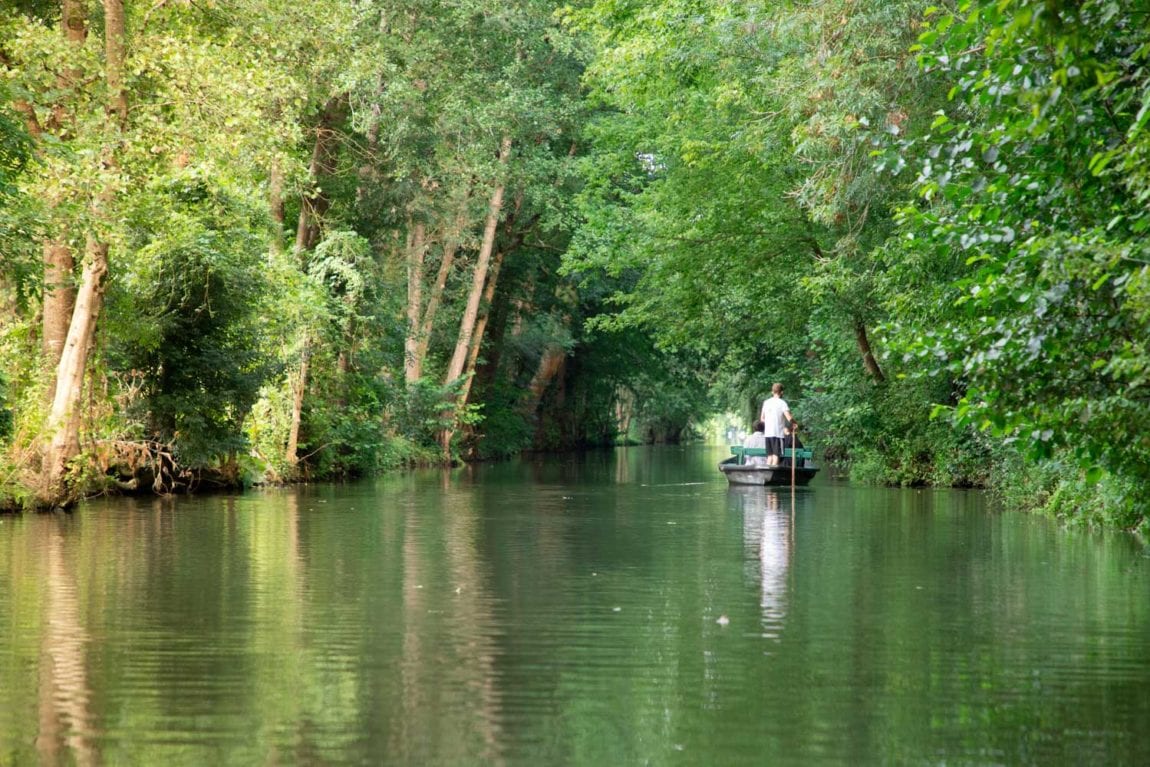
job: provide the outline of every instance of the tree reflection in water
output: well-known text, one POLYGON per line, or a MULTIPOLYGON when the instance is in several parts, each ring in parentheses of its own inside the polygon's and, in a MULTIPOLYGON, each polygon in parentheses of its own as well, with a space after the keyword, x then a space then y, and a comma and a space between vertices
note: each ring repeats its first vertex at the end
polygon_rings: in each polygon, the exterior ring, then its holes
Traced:
POLYGON ((35 747, 43 764, 71 763, 86 765, 98 763, 90 741, 93 734, 91 714, 89 710, 90 694, 87 675, 86 649, 88 634, 83 622, 74 563, 66 550, 65 532, 59 528, 71 520, 61 514, 51 529, 45 549, 47 561, 44 582, 46 589, 44 631, 39 669, 39 731, 35 747))

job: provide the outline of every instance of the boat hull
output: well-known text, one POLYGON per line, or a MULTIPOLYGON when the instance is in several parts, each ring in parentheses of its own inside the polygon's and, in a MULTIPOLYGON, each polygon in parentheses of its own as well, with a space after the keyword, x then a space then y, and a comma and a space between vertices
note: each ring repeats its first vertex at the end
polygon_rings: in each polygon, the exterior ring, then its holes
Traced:
MULTIPOLYGON (((738 465, 733 457, 720 463, 719 467, 731 485, 774 486, 790 486, 792 482, 792 470, 790 466, 769 467, 748 465, 738 465)), ((818 467, 806 466, 794 468, 794 485, 799 486, 805 486, 813 479, 818 472, 818 467)))

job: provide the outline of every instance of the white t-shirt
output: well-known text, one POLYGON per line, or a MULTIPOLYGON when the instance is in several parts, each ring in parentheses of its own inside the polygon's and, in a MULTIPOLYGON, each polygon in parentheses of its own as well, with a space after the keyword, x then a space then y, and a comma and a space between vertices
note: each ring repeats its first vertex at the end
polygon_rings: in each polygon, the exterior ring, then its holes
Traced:
MULTIPOLYGON (((766 449, 765 435, 761 432, 753 432, 745 438, 743 446, 746 448, 751 448, 766 449)), ((765 456, 750 456, 745 459, 745 465, 767 465, 767 460, 765 456)))
POLYGON ((770 438, 774 437, 779 438, 784 437, 784 430, 788 420, 785 414, 789 413, 789 406, 782 397, 772 396, 764 401, 761 410, 761 419, 765 425, 764 436, 770 438))

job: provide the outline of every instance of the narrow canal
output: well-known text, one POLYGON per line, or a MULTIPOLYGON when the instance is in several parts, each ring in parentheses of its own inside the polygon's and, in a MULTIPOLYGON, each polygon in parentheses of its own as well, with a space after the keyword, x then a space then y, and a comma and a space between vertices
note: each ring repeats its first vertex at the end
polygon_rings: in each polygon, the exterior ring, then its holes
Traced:
POLYGON ((980 493, 862 488, 820 479, 807 490, 729 489, 715 467, 721 453, 710 448, 645 448, 390 476, 371 482, 187 499, 91 501, 71 515, 0 517, 0 764, 453 764, 952 764, 1150 764, 1150 553, 1131 536, 1063 530, 1045 520, 994 511, 980 493))

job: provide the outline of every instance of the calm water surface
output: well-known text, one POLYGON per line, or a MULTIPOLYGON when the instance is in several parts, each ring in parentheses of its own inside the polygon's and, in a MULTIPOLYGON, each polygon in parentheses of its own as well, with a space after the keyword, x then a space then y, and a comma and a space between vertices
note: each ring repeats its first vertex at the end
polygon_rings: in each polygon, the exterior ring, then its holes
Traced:
POLYGON ((718 450, 646 449, 390 476, 374 482, 167 501, 89 502, 73 514, 0 519, 0 764, 234 765, 335 764, 1150 764, 1150 554, 1132 537, 1064 531, 1040 519, 991 511, 980 494, 859 488, 825 481, 797 493, 728 488, 716 469, 718 450))

